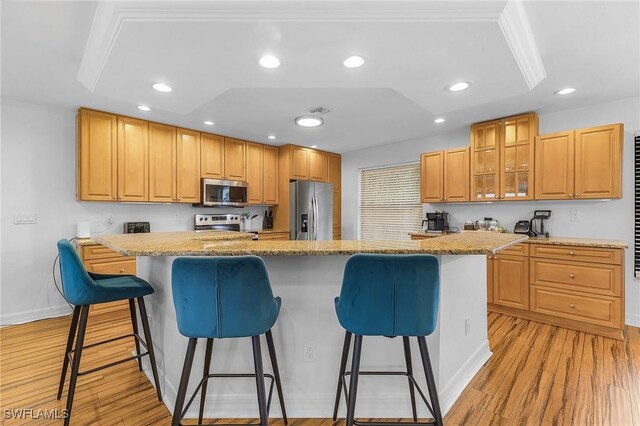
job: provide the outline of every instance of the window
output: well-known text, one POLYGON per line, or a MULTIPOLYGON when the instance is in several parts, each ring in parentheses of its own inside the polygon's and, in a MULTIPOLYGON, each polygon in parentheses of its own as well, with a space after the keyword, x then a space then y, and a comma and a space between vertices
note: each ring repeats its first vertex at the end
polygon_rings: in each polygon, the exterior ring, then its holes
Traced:
POLYGON ((635 139, 635 229, 634 252, 634 272, 636 278, 640 278, 640 134, 636 134, 635 139))
POLYGON ((423 210, 420 200, 420 165, 416 163, 378 168, 364 169, 359 170, 360 189, 359 194, 359 238, 366 241, 379 240, 410 240, 409 232, 421 230, 421 225, 423 210))

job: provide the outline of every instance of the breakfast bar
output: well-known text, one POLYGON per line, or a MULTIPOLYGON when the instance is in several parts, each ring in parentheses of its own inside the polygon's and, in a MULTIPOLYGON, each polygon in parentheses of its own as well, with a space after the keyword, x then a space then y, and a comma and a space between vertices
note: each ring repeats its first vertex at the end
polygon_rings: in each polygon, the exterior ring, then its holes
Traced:
MULTIPOLYGON (((178 331, 171 289, 171 264, 178 256, 226 256, 257 255, 265 260, 274 295, 282 297, 282 310, 273 330, 289 417, 329 417, 332 411, 344 332, 337 321, 333 299, 339 294, 345 264, 350 255, 357 253, 400 254, 432 254, 440 259, 440 308, 437 329, 427 339, 443 412, 450 408, 471 379, 491 356, 487 335, 486 256, 526 240, 527 236, 486 232, 452 234, 427 240, 394 242, 378 241, 251 241, 253 234, 219 231, 112 235, 97 237, 95 241, 125 255, 137 256, 138 275, 154 287, 155 293, 148 297, 148 308, 165 405, 173 412, 187 341, 178 331)), ((411 411, 406 379, 395 377, 366 377, 361 380, 356 413, 358 417, 409 417, 411 411)), ((255 383, 251 380, 214 379, 208 387, 205 417, 258 417, 255 402, 255 383)), ((372 338, 365 339, 362 366, 364 370, 401 371, 404 367, 402 339, 372 338)), ((248 339, 215 340, 212 373, 252 372, 253 364, 248 339)), ((189 393, 193 391, 202 372, 204 345, 200 345, 196 354, 189 393)), ((272 403, 270 417, 280 416, 278 404, 272 403)), ((197 403, 187 412, 187 417, 197 417, 197 403)), ((427 417, 427 409, 418 403, 418 416, 427 417)), ((419 365, 419 355, 416 347, 413 351, 414 365, 419 365)), ((424 384, 424 375, 417 371, 417 380, 424 384)), ((346 405, 342 401, 340 415, 344 415, 346 405)), ((264 369, 271 370, 267 361, 264 369)), ((144 370, 150 375, 147 364, 144 370)))

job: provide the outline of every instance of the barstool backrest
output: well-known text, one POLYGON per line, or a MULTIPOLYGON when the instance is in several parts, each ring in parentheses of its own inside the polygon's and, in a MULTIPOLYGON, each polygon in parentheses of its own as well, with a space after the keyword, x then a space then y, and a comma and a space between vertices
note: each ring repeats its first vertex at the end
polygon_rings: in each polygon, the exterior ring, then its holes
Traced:
POLYGON ((395 255, 355 254, 346 263, 340 296, 337 300, 336 309, 340 324, 348 331, 357 335, 396 336, 427 336, 433 332, 437 324, 440 280, 438 259, 430 255, 395 255))
POLYGON ((74 305, 85 305, 93 303, 96 286, 94 281, 87 272, 76 250, 70 242, 66 239, 60 239, 57 244, 60 260, 60 271, 62 283, 62 289, 64 296, 68 302, 74 305))
POLYGON ((181 335, 192 338, 218 338, 255 336, 266 333, 274 325, 279 313, 280 304, 279 299, 274 299, 265 264, 261 258, 256 256, 238 256, 234 257, 183 258, 175 259, 172 266, 172 290, 178 326, 181 335))

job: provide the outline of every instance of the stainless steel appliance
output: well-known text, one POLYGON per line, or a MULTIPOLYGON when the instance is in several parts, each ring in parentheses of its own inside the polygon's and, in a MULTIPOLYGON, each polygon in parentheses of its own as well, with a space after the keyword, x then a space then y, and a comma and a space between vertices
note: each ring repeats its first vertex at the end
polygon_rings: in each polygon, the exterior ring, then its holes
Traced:
POLYGON ((128 234, 131 233, 149 233, 150 231, 150 223, 148 222, 125 222, 124 225, 124 233, 128 234))
POLYGON ((545 220, 550 219, 551 215, 551 210, 535 210, 533 218, 528 221, 524 220, 517 221, 517 222, 514 228, 514 233, 519 234, 527 234, 533 237, 549 237, 549 232, 545 230, 545 220))
POLYGON ((333 184, 304 181, 295 181, 290 183, 290 240, 333 240, 333 184))
POLYGON ((423 228, 426 222, 426 231, 434 231, 445 232, 449 231, 448 212, 442 211, 440 212, 426 213, 426 220, 423 220, 422 224, 423 228))
POLYGON ((196 231, 215 230, 240 231, 240 216, 233 214, 196 214, 194 217, 194 228, 196 231))
POLYGON ((247 205, 248 182, 211 179, 203 178, 201 182, 201 203, 197 206, 208 207, 243 207, 247 205))

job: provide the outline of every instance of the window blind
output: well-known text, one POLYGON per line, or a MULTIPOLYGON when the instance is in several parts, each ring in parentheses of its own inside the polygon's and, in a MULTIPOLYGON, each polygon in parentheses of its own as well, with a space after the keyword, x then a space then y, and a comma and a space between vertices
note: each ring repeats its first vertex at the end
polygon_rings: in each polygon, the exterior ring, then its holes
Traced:
POLYGON ((634 272, 636 278, 640 278, 640 134, 636 134, 635 137, 635 225, 634 248, 634 272))
POLYGON ((409 232, 421 230, 421 225, 423 210, 420 200, 420 164, 409 164, 381 168, 363 169, 359 171, 360 188, 359 195, 359 239, 367 241, 377 241, 410 240, 409 232))

